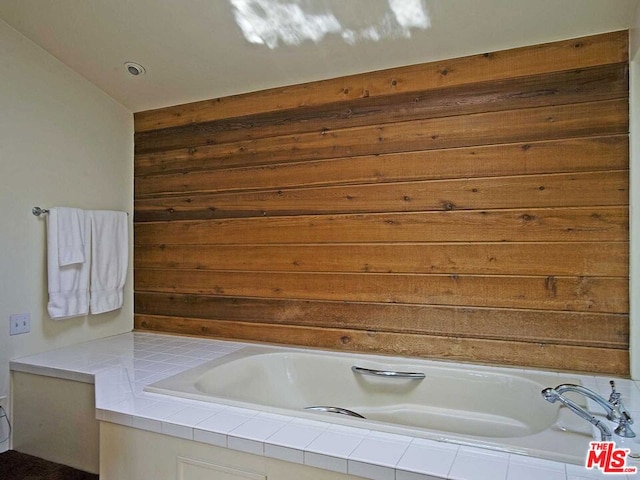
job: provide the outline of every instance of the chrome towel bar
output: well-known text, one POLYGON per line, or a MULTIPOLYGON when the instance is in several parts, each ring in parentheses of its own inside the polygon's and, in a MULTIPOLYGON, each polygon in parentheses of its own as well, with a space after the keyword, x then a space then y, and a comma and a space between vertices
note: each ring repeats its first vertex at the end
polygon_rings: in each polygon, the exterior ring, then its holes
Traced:
POLYGON ((44 209, 38 206, 32 208, 32 214, 35 216, 39 216, 43 214, 48 214, 49 212, 49 210, 48 209, 44 209))
MULTIPOLYGON (((50 211, 49 209, 45 209, 38 206, 36 206, 32 208, 32 213, 33 215, 38 217, 44 214, 48 214, 50 211)), ((127 211, 127 216, 129 216, 129 214, 127 211)))
POLYGON ((358 373, 363 375, 367 375, 387 377, 398 378, 406 378, 420 380, 425 378, 425 374, 420 372, 408 372, 396 371, 378 370, 361 367, 353 365, 351 368, 353 372, 358 373))

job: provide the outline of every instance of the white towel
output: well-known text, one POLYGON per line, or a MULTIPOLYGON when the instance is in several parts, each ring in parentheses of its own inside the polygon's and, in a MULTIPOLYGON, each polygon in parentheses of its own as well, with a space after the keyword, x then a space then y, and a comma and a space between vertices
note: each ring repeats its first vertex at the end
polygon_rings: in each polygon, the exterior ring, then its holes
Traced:
POLYGON ((51 208, 47 220, 47 255, 49 300, 48 305, 48 311, 51 318, 55 320, 88 314, 89 308, 89 277, 90 271, 89 258, 90 252, 89 248, 90 226, 89 220, 81 209, 61 208, 51 208))
POLYGON ((85 234, 85 216, 83 210, 75 208, 56 207, 53 213, 57 218, 58 261, 60 266, 70 265, 77 263, 84 263, 86 259, 85 254, 85 243, 89 241, 85 234))
POLYGON ((123 303, 123 287, 126 279, 128 263, 128 221, 126 212, 97 210, 85 212, 91 217, 91 271, 90 310, 93 315, 119 309, 123 303))

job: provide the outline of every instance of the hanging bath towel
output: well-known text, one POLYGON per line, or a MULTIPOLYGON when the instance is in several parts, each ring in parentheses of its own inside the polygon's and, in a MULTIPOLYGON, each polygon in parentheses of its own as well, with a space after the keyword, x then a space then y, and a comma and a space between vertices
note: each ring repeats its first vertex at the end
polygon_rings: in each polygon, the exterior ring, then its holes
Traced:
POLYGON ((90 224, 88 216, 80 209, 61 207, 51 208, 47 220, 47 256, 49 301, 47 306, 50 317, 55 320, 84 315, 89 313, 89 287, 90 267, 89 263, 90 253, 90 224))
POLYGON ((126 212, 97 210, 86 213, 91 217, 91 256, 92 260, 91 275, 90 310, 93 315, 119 309, 123 303, 123 288, 126 278, 128 266, 128 221, 126 212))

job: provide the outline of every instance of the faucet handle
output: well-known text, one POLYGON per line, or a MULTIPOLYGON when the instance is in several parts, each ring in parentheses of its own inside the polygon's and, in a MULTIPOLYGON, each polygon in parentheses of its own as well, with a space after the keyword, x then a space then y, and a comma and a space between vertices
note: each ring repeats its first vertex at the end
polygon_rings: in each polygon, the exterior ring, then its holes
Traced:
POLYGON ((619 436, 626 438, 633 438, 636 436, 635 434, 629 425, 633 423, 632 419, 626 411, 623 411, 619 419, 619 426, 615 429, 615 433, 619 436))
POLYGON ((619 403, 621 397, 620 393, 616 391, 615 387, 615 383, 614 380, 610 380, 611 392, 611 393, 609 397, 609 402, 615 405, 619 403))

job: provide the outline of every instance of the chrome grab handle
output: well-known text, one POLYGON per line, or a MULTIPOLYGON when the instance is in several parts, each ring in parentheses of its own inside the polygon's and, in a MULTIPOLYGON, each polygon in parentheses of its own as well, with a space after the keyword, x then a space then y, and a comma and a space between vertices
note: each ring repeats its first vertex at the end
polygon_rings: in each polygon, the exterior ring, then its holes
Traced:
POLYGON ((408 372, 396 371, 378 370, 361 367, 353 365, 351 368, 353 372, 358 373, 363 375, 367 375, 387 377, 400 378, 406 378, 420 380, 425 378, 425 374, 420 372, 408 372))
POLYGON ((353 411, 343 408, 339 407, 325 406, 311 406, 303 408, 306 410, 311 410, 331 413, 335 413, 365 419, 365 417, 353 411))

